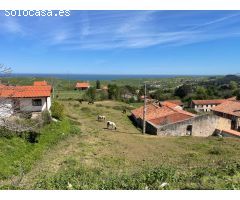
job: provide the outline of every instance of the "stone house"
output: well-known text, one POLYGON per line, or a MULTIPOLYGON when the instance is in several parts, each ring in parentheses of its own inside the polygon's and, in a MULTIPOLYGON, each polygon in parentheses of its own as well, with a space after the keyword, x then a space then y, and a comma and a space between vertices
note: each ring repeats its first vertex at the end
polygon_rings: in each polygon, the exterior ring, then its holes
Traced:
MULTIPOLYGON (((207 137, 216 133, 216 130, 229 130, 231 126, 231 120, 212 114, 213 113, 198 116, 180 109, 178 105, 164 102, 159 104, 147 104, 146 123, 146 132, 150 134, 164 136, 185 136, 189 135, 196 136, 207 137)), ((132 117, 138 126, 142 127, 143 119, 143 107, 138 108, 132 111, 132 117)))
MULTIPOLYGON (((181 107, 175 104, 167 102, 161 102, 159 103, 151 103, 147 104, 146 120, 149 124, 160 125, 164 125, 174 123, 194 117, 195 115, 189 112, 184 111, 181 107)), ((143 119, 143 111, 144 107, 142 105, 141 107, 133 110, 132 113, 132 118, 136 124, 140 127, 142 127, 143 119)))
POLYGON ((219 117, 227 119, 231 121, 231 130, 233 130, 240 131, 240 101, 225 101, 225 102, 211 109, 215 115, 219 116, 219 117))

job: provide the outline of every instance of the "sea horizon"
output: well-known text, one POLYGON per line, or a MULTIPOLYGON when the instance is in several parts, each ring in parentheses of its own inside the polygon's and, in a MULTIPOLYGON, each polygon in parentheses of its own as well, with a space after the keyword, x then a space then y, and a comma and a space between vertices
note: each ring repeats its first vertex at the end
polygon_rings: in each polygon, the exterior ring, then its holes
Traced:
POLYGON ((8 77, 26 77, 45 78, 56 78, 68 80, 81 80, 85 81, 100 80, 112 80, 131 79, 147 79, 162 78, 166 78, 185 77, 199 77, 218 76, 224 76, 222 75, 196 75, 176 74, 70 74, 58 73, 60 74, 54 73, 13 73, 7 76, 8 77))

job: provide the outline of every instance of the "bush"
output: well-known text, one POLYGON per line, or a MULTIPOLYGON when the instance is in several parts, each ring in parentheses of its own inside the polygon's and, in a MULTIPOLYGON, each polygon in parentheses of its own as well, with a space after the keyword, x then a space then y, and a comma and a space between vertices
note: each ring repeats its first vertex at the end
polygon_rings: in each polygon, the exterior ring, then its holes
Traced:
POLYGON ((17 135, 16 134, 16 133, 7 129, 4 127, 0 127, 0 137, 4 137, 9 139, 17 135))
POLYGON ((31 131, 32 132, 27 132, 25 135, 25 140, 31 143, 38 143, 40 134, 39 132, 31 131))
POLYGON ((46 111, 43 111, 41 115, 43 122, 44 125, 49 124, 50 124, 52 120, 50 112, 48 110, 44 110, 46 111))
POLYGON ((52 117, 56 118, 57 119, 62 120, 64 116, 64 106, 58 102, 55 101, 55 103, 54 101, 51 107, 51 111, 52 117))
POLYGON ((215 155, 219 155, 222 154, 222 149, 218 147, 214 147, 209 150, 209 154, 215 155))
POLYGON ((72 125, 70 130, 70 134, 77 134, 81 133, 81 131, 79 127, 74 125, 72 125))

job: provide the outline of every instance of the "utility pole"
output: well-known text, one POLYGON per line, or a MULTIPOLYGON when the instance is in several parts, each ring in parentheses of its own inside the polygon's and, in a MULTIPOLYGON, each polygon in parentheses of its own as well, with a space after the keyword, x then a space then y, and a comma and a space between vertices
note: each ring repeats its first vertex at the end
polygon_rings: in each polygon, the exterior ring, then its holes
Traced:
POLYGON ((144 102, 143 117, 143 134, 147 133, 146 132, 146 114, 147 110, 146 105, 146 100, 147 96, 146 98, 147 91, 146 93, 147 87, 146 89, 146 84, 145 82, 144 89, 144 102))

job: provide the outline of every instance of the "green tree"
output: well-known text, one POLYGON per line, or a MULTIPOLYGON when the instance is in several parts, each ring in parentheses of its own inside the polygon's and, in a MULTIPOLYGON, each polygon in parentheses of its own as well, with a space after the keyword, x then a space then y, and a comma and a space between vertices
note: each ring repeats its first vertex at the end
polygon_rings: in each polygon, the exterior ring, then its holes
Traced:
POLYGON ((63 104, 58 103, 60 102, 54 101, 52 104, 51 108, 51 112, 52 116, 53 117, 57 119, 62 120, 64 116, 64 108, 63 104))
POLYGON ((235 91, 234 94, 235 95, 237 100, 240 100, 240 89, 239 89, 235 91))
POLYGON ((97 80, 96 83, 96 89, 101 89, 101 85, 99 80, 97 80))
POLYGON ((235 81, 230 81, 230 85, 229 83, 230 87, 230 88, 233 92, 234 91, 238 89, 238 83, 235 81))
POLYGON ((115 84, 109 84, 108 87, 108 93, 109 99, 118 99, 120 95, 120 88, 115 84))
POLYGON ((192 86, 190 85, 185 84, 175 89, 175 96, 177 96, 181 98, 183 98, 190 94, 192 91, 192 86))
POLYGON ((196 98, 199 99, 207 99, 208 98, 207 91, 204 87, 200 86, 198 86, 196 90, 196 98))
POLYGON ((96 89, 94 87, 90 87, 86 92, 87 99, 90 101, 95 101, 96 97, 96 89))

